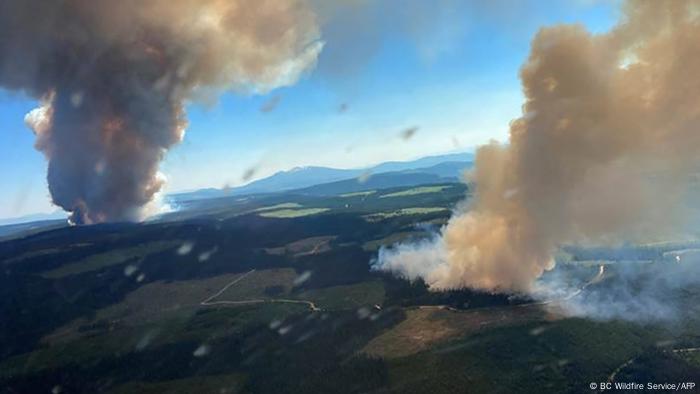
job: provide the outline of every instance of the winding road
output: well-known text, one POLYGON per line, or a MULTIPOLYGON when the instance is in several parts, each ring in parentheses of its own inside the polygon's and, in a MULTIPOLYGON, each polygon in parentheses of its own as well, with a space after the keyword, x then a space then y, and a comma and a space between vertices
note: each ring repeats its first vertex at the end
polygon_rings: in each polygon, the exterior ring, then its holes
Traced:
MULTIPOLYGON (((634 357, 629 359, 615 369, 608 377, 607 382, 610 383, 614 382, 616 377, 619 372, 636 361, 637 357, 634 357)), ((700 351, 700 347, 694 347, 690 348, 671 349, 670 351, 675 354, 684 353, 691 353, 695 352, 700 351)), ((598 392, 602 392, 600 389, 598 392)))
POLYGON ((228 301, 224 300, 220 301, 212 301, 232 286, 244 279, 255 271, 255 269, 251 269, 251 270, 231 281, 216 293, 200 302, 200 305, 204 306, 227 305, 244 305, 249 304, 272 303, 306 304, 313 312, 322 310, 316 306, 312 301, 305 300, 283 299, 256 299, 246 300, 228 301))

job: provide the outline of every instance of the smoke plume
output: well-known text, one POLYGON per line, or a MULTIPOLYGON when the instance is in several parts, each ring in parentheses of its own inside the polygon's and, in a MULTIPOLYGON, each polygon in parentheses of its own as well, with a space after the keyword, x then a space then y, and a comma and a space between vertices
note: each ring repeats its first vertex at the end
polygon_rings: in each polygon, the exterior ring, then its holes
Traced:
POLYGON ((690 176, 695 173, 700 157, 700 24, 699 1, 634 1, 625 3, 623 16, 619 24, 606 34, 594 35, 578 25, 562 25, 541 29, 533 40, 530 54, 520 73, 524 94, 523 116, 511 122, 509 144, 491 144, 478 150, 475 169, 470 179, 475 183, 475 196, 469 208, 456 213, 434 241, 416 245, 404 245, 381 251, 376 266, 410 278, 422 277, 434 289, 469 287, 489 291, 529 291, 537 278, 554 266, 553 255, 561 244, 588 242, 592 243, 642 239, 671 232, 687 213, 683 203, 690 176))
POLYGON ((188 100, 209 98, 225 89, 257 93, 294 83, 301 73, 314 65, 321 47, 315 15, 304 1, 246 0, 55 0, 0 0, 0 88, 21 91, 42 101, 42 106, 27 115, 26 121, 37 135, 36 147, 48 158, 48 184, 53 203, 70 212, 73 223, 91 223, 112 220, 138 220, 163 184, 157 167, 168 149, 182 140, 186 124, 184 105, 188 100))

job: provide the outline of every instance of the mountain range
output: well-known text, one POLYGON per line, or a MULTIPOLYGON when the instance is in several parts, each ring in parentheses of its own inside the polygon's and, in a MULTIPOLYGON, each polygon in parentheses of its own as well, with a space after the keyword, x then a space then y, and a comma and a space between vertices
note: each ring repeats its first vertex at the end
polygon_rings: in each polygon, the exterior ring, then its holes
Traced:
POLYGON ((0 219, 0 226, 4 226, 25 223, 37 222, 42 221, 63 220, 67 219, 68 215, 67 213, 61 210, 57 210, 50 213, 38 213, 32 214, 16 217, 0 219))
MULTIPOLYGON (((176 204, 181 202, 239 195, 273 193, 293 190, 299 194, 320 195, 346 193, 374 189, 456 181, 460 179, 463 171, 473 165, 474 156, 471 152, 458 153, 425 157, 410 161, 392 161, 365 168, 351 169, 342 169, 314 166, 300 167, 278 172, 268 177, 253 181, 245 185, 228 189, 206 188, 193 191, 169 194, 166 198, 176 204)), ((34 214, 14 218, 0 219, 0 226, 6 226, 42 222, 64 221, 67 215, 64 211, 56 211, 52 213, 34 214)))
POLYGON ((176 203, 187 201, 230 196, 263 193, 272 193, 292 190, 306 194, 333 194, 380 188, 453 181, 460 179, 462 171, 472 166, 474 158, 473 153, 459 153, 425 157, 410 161, 397 161, 385 162, 371 167, 355 169, 341 169, 315 166, 297 167, 290 170, 278 172, 268 177, 253 181, 243 186, 226 189, 207 188, 194 191, 167 195, 169 200, 176 203))

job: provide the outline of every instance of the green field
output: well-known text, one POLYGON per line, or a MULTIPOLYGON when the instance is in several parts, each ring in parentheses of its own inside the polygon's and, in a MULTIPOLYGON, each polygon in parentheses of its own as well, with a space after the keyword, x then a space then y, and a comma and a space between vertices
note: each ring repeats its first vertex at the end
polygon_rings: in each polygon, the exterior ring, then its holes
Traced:
POLYGON ((259 213, 259 216, 271 218, 294 218, 306 216, 313 215, 325 212, 331 210, 327 208, 307 208, 305 209, 285 209, 266 211, 259 213))
POLYGON ((423 186, 397 192, 381 195, 380 198, 384 198, 401 197, 411 196, 421 194, 434 193, 438 193, 452 186, 446 185, 440 185, 438 186, 423 186))
POLYGON ((402 232, 396 233, 380 239, 368 241, 363 244, 363 249, 369 251, 377 251, 380 247, 385 246, 390 246, 397 243, 404 241, 413 237, 418 237, 426 234, 424 232, 412 231, 402 232))
POLYGON ((398 210, 392 211, 382 212, 366 215, 365 218, 370 221, 378 221, 395 217, 403 216, 418 215, 422 215, 427 214, 445 212, 449 210, 447 208, 435 207, 412 207, 408 208, 403 208, 398 210))
POLYGON ((269 206, 261 207, 254 210, 254 212, 270 211, 274 210, 289 209, 295 208, 299 208, 303 205, 296 203, 288 202, 286 203, 281 203, 269 206))
POLYGON ((370 281, 351 285, 337 286, 322 289, 308 290, 298 294, 294 298, 313 301, 319 307, 324 310, 331 310, 354 309, 362 307, 372 307, 375 305, 382 305, 384 300, 385 292, 382 282, 377 281, 370 281))
POLYGON ((363 191, 348 193, 340 194, 339 196, 344 198, 355 197, 364 196, 368 196, 376 193, 378 191, 374 190, 371 190, 367 191, 363 191))

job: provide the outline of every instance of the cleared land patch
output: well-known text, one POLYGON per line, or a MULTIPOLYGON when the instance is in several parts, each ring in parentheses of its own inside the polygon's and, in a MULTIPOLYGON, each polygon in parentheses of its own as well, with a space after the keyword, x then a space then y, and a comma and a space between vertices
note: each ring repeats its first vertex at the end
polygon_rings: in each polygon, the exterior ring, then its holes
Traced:
POLYGON ((379 281, 368 281, 355 284, 335 286, 325 288, 308 290, 297 295, 296 298, 313 301, 318 307, 324 310, 329 310, 352 309, 367 306, 381 305, 384 301, 385 291, 383 284, 379 281))
POLYGON ((388 358, 402 357, 428 349, 435 345, 453 338, 474 333, 482 329, 533 321, 553 319, 554 315, 550 315, 543 307, 536 305, 498 308, 489 308, 461 311, 457 311, 439 306, 426 306, 406 310, 406 319, 388 331, 373 339, 364 347, 363 352, 372 356, 388 358))
POLYGON ((391 211, 387 211, 363 216, 367 221, 372 222, 380 221, 386 219, 399 216, 410 215, 414 215, 427 214, 448 211, 448 208, 438 207, 413 207, 411 208, 405 208, 397 210, 391 211))
POLYGON ((285 268, 260 271, 252 270, 233 280, 217 292, 199 303, 203 306, 213 306, 230 305, 239 306, 270 303, 279 304, 302 304, 307 306, 313 311, 320 310, 313 301, 293 297, 290 293, 298 277, 292 269, 285 268), (253 275, 258 274, 258 279, 253 275))
POLYGON ((274 255, 278 255, 291 254, 295 256, 300 256, 326 252, 331 249, 330 242, 338 236, 319 236, 317 237, 311 237, 292 242, 283 246, 271 248, 265 248, 266 253, 274 255))
POLYGON ((304 209, 284 209, 269 211, 264 211, 258 214, 259 216, 271 218, 294 218, 312 215, 321 213, 331 210, 328 208, 308 208, 304 209))
POLYGON ((266 211, 283 209, 298 208, 302 207, 302 205, 297 203, 281 203, 279 204, 262 207, 255 209, 254 212, 261 212, 266 211))
POLYGON ((420 236, 425 234, 424 232, 414 231, 408 232, 400 232, 392 234, 384 238, 374 240, 365 242, 362 246, 363 249, 367 251, 374 251, 378 250, 381 246, 389 246, 406 240, 411 238, 420 236))
POLYGON ((449 185, 441 185, 439 186, 423 186, 397 192, 388 194, 382 195, 378 198, 383 198, 402 197, 416 195, 420 194, 433 193, 442 192, 440 191, 453 187, 449 185))
POLYGON ((208 300, 209 302, 214 303, 224 301, 244 301, 254 299, 273 299, 276 295, 287 294, 291 291, 294 281, 297 277, 295 270, 288 268, 283 268, 279 269, 273 269, 249 271, 244 278, 228 288, 216 297, 208 300))
POLYGON ((367 196, 371 195, 377 192, 375 191, 377 190, 371 190, 367 191, 363 191, 348 193, 340 194, 339 197, 348 198, 352 197, 367 196))

